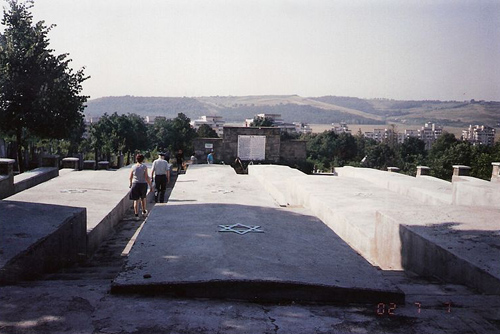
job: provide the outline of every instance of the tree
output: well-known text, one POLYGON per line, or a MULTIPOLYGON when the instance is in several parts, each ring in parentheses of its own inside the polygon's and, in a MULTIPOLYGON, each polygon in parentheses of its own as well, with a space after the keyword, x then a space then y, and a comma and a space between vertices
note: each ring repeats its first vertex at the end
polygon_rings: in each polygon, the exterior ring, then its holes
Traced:
POLYGON ((196 132, 198 137, 203 138, 219 138, 219 137, 216 131, 211 128, 208 124, 202 124, 198 129, 196 132))
POLYGON ((424 164, 427 153, 425 149, 425 142, 415 137, 409 137, 400 145, 398 145, 399 162, 398 166, 401 168, 401 172, 410 175, 414 175, 417 166, 424 164))
POLYGON ((272 118, 256 116, 250 125, 252 127, 270 127, 274 126, 274 122, 272 118))
POLYGON ((96 160, 98 160, 100 153, 105 154, 109 160, 112 153, 122 153, 127 154, 127 164, 130 164, 130 155, 137 150, 143 150, 148 148, 148 131, 146 125, 141 117, 135 114, 119 115, 116 112, 111 115, 104 114, 98 122, 91 125, 90 132, 91 145, 95 152, 96 160))
POLYGON ((156 118, 153 125, 149 127, 148 132, 148 136, 150 140, 150 143, 155 150, 160 151, 166 150, 170 145, 170 139, 171 135, 169 131, 170 125, 170 121, 163 117, 158 117, 160 118, 156 118))
MULTIPOLYGON (((454 149, 459 143, 459 142, 452 133, 443 133, 434 143, 429 152, 428 164, 431 169, 431 175, 439 178, 448 180, 451 179, 452 173, 452 166, 456 164, 460 164, 459 160, 464 161, 457 156, 458 150, 454 149)), ((467 147, 466 145, 461 147, 467 147)))
POLYGON ((171 120, 170 130, 171 132, 171 142, 170 149, 173 151, 183 150, 184 152, 188 151, 192 151, 193 144, 191 143, 196 136, 196 131, 192 128, 190 124, 190 119, 186 115, 182 113, 178 113, 177 117, 171 120))
POLYGON ((71 60, 67 58, 69 54, 54 55, 53 50, 49 49, 49 40, 47 36, 53 26, 45 27, 43 20, 35 24, 30 10, 33 6, 33 1, 6 0, 10 7, 4 10, 4 15, 1 23, 6 27, 4 33, 0 35, 0 128, 10 136, 15 136, 18 148, 17 156, 20 171, 24 171, 23 155, 21 151, 25 146, 28 139, 33 137, 58 139, 69 138, 77 131, 81 131, 83 120, 83 110, 87 97, 80 95, 82 88, 81 84, 86 78, 82 69, 74 73, 68 66, 71 60))
POLYGON ((383 170, 390 166, 396 166, 396 154, 393 148, 389 144, 385 143, 380 143, 379 145, 373 146, 367 149, 367 158, 366 163, 367 167, 380 169, 383 170))
POLYGON ((172 152, 177 151, 180 149, 184 151, 192 151, 192 141, 197 135, 195 130, 190 125, 190 119, 180 112, 176 118, 167 120, 162 118, 156 120, 150 131, 151 144, 157 149, 166 149, 172 152))

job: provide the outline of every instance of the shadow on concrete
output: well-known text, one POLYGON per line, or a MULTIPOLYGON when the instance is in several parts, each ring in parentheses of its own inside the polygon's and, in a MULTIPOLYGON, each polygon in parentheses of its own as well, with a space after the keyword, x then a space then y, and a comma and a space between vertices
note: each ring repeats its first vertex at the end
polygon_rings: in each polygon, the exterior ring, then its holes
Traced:
POLYGON ((491 294, 500 294, 500 230, 469 230, 464 228, 463 224, 451 222, 426 226, 418 226, 400 225, 399 232, 401 240, 401 254, 403 268, 423 276, 436 277, 446 282, 465 285, 482 293, 491 294))
POLYGON ((316 217, 279 208, 215 203, 211 204, 193 204, 157 206, 151 213, 130 253, 128 263, 112 284, 112 293, 138 293, 184 297, 236 299, 260 302, 376 303, 383 302, 404 302, 404 294, 381 276, 379 271, 372 266, 316 217), (251 231, 244 234, 222 232, 223 228, 237 223, 252 227, 258 226, 262 232, 251 231))

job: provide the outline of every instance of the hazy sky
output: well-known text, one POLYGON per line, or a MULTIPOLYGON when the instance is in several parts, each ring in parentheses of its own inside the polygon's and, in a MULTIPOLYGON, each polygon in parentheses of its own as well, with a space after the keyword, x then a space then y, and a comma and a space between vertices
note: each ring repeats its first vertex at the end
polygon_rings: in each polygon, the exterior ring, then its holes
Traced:
MULTIPOLYGON (((202 0, 35 0, 34 15, 36 20, 45 20, 47 24, 58 24, 48 35, 57 54, 69 52, 74 69, 85 66, 90 79, 84 83, 84 92, 92 98, 127 95, 144 96, 185 96, 297 94, 305 97, 331 95, 370 98, 461 100, 480 99, 500 101, 500 0, 202 0)), ((0 0, 3 8, 6 1, 0 0)))

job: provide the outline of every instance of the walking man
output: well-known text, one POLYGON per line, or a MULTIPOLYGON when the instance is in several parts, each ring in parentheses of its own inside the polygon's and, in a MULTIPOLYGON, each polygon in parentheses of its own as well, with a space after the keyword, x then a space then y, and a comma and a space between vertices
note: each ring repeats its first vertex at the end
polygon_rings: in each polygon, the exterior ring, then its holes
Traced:
POLYGON ((179 150, 175 157, 176 157, 177 167, 177 174, 180 174, 183 168, 183 158, 184 160, 183 152, 180 148, 179 150))
POLYGON ((170 182, 170 165, 165 159, 166 154, 160 151, 158 159, 155 160, 152 165, 151 179, 155 179, 155 186, 156 190, 155 195, 155 202, 158 203, 158 202, 163 203, 167 184, 170 182))

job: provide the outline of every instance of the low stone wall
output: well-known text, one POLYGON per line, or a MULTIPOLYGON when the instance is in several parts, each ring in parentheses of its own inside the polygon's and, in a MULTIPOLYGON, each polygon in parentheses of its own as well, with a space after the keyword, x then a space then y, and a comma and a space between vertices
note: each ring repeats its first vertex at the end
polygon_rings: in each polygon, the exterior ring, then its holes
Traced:
POLYGON ((14 177, 14 194, 19 192, 30 188, 47 181, 58 176, 59 176, 59 169, 55 167, 42 167, 18 175, 14 177))
POLYGON ((13 167, 15 162, 16 161, 12 159, 0 158, 0 199, 2 199, 12 195, 14 192, 14 176, 13 167))
POLYGON ((0 199, 2 199, 10 196, 15 193, 14 192, 14 188, 13 177, 8 175, 0 175, 0 199))
POLYGON ((281 141, 280 154, 280 158, 285 161, 306 161, 307 156, 306 147, 306 141, 300 140, 287 140, 281 141))
POLYGON ((290 193, 289 184, 289 179, 298 176, 305 176, 305 174, 298 170, 287 166, 271 165, 248 165, 248 174, 256 177, 264 188, 275 200, 280 206, 296 205, 288 194, 290 193))
MULTIPOLYGON (((220 138, 195 138, 193 141, 194 151, 198 164, 203 164, 207 163, 207 156, 212 150, 215 154, 215 160, 222 160, 222 152, 223 140, 220 138)), ((184 152, 189 156, 192 154, 188 152, 184 152)), ((230 163, 228 160, 228 164, 230 163)))
POLYGON ((86 210, 82 208, 2 200, 0 204, 0 240, 0 254, 0 284, 6 284, 35 279, 46 273, 56 271, 61 268, 74 264, 85 258, 86 250, 86 210))
POLYGON ((500 182, 491 182, 467 176, 454 176, 453 181, 452 200, 454 205, 466 206, 494 207, 500 209, 500 182))

